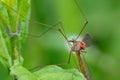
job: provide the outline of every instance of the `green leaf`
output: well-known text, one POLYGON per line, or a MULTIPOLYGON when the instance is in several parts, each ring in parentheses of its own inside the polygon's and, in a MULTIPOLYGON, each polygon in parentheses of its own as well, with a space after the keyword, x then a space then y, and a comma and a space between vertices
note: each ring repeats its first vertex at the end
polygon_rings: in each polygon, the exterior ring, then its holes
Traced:
MULTIPOLYGON (((27 35, 24 35, 28 33, 28 22, 30 14, 30 0, 0 0, 0 53, 1 51, 0 56, 0 62, 4 65, 9 65, 9 68, 12 64, 12 60, 14 60, 16 55, 15 53, 19 53, 18 54, 16 54, 20 56, 21 46, 25 41, 27 37, 27 35), (17 33, 15 32, 19 32, 20 31, 20 33, 17 33), (19 28, 20 26, 20 29, 19 28)), ((20 58, 22 58, 21 56, 20 58)))
POLYGON ((28 24, 30 16, 30 0, 11 0, 13 1, 9 0, 0 0, 0 2, 2 5, 1 12, 0 10, 1 14, 0 15, 3 22, 4 24, 5 22, 6 27, 8 27, 12 33, 14 33, 18 31, 18 26, 20 26, 21 30, 20 29, 21 34, 22 34, 20 38, 22 39, 20 39, 22 44, 23 43, 24 43, 27 37, 28 29, 28 24), (5 14, 6 12, 6 16, 5 14))
POLYGON ((7 67, 7 68, 11 66, 12 64, 12 62, 11 57, 9 53, 11 52, 11 49, 9 41, 7 37, 7 35, 4 29, 3 30, 3 26, 1 22, 0 23, 0 62, 5 66, 3 67, 7 67))
POLYGON ((25 42, 28 35, 27 36, 28 30, 28 25, 29 27, 28 23, 29 25, 30 11, 31 11, 30 6, 30 0, 19 0, 18 3, 18 7, 19 13, 18 11, 19 15, 19 19, 21 22, 21 29, 20 33, 21 31, 20 36, 20 41, 21 45, 25 42))
POLYGON ((76 69, 69 69, 65 70, 55 65, 51 65, 43 68, 42 69, 37 71, 33 73, 32 73, 22 66, 20 62, 17 60, 15 60, 14 63, 14 65, 12 66, 10 70, 11 70, 11 74, 17 76, 15 77, 19 80, 86 80, 82 74, 83 73, 81 73, 76 69))
POLYGON ((15 10, 17 10, 17 6, 16 3, 17 5, 17 0, 1 0, 1 3, 4 4, 5 8, 6 7, 9 19, 8 17, 8 19, 10 23, 11 24, 6 26, 12 31, 10 32, 16 32, 17 31, 17 27, 16 27, 18 23, 16 22, 18 21, 17 18, 17 13, 15 13, 15 12, 11 10, 11 8, 15 10))
POLYGON ((7 9, 3 3, 2 1, 1 3, 1 0, 0 1, 0 19, 4 25, 9 26, 10 26, 9 17, 7 11, 7 9))
POLYGON ((11 75, 12 75, 16 76, 17 80, 38 80, 35 74, 33 74, 30 72, 25 68, 24 68, 18 60, 15 60, 14 63, 15 64, 11 67, 10 72, 11 70, 11 75))
POLYGON ((38 76, 39 80, 86 80, 82 74, 83 73, 81 73, 76 69, 71 69, 65 70, 59 67, 54 65, 49 65, 51 66, 44 67, 44 68, 40 70, 35 72, 36 75, 38 76))

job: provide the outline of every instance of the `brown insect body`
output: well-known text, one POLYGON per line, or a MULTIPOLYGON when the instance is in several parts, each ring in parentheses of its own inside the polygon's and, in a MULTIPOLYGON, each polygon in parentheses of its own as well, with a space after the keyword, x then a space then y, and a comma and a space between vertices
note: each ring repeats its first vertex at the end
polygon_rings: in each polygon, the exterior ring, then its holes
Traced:
POLYGON ((78 59, 81 72, 83 73, 85 78, 87 79, 85 80, 88 80, 88 78, 85 70, 83 65, 82 60, 80 54, 81 56, 81 50, 85 50, 86 46, 86 43, 82 41, 77 41, 73 39, 74 40, 70 40, 68 41, 72 43, 71 51, 72 51, 76 52, 78 59))
POLYGON ((76 52, 78 59, 81 72, 83 73, 85 78, 87 79, 85 80, 89 80, 85 70, 83 64, 82 60, 80 56, 81 54, 79 50, 78 52, 76 52))
POLYGON ((84 50, 86 47, 86 43, 82 41, 70 40, 68 41, 73 43, 73 44, 71 48, 71 51, 77 52, 81 50, 84 50))

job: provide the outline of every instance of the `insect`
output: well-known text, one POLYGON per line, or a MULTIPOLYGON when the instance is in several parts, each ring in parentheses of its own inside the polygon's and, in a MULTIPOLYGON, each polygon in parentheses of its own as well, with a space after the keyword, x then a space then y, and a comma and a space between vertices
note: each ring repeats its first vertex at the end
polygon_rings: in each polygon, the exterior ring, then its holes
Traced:
MULTIPOLYGON (((70 59, 72 52, 75 52, 77 56, 79 64, 79 67, 84 76, 87 80, 94 80, 91 73, 87 63, 84 57, 83 53, 87 46, 88 47, 89 47, 91 43, 90 40, 91 42, 91 38, 89 34, 86 34, 84 38, 82 38, 84 39, 80 41, 79 39, 78 41, 78 39, 82 32, 85 28, 88 23, 87 18, 83 15, 86 21, 84 25, 83 26, 83 27, 76 38, 71 40, 70 40, 67 38, 65 33, 64 30, 59 29, 61 28, 57 28, 54 26, 61 25, 62 29, 63 27, 63 23, 61 21, 50 27, 51 28, 53 28, 59 31, 63 36, 66 40, 70 46, 71 50, 70 51, 68 62, 69 63, 70 63, 70 59), (88 68, 86 69, 85 68, 83 62, 84 62, 86 67, 88 68), (87 70, 88 70, 88 75, 86 71, 87 70)), ((77 1, 75 0, 74 1, 82 14, 83 14, 81 10, 77 1)), ((34 37, 38 37, 40 36, 36 36, 34 37)))
POLYGON ((79 67, 81 71, 84 75, 84 77, 88 80, 94 80, 91 73, 87 63, 84 57, 83 53, 86 48, 86 47, 90 46, 91 43, 88 41, 91 41, 91 38, 89 34, 86 34, 84 38, 82 39, 84 40, 79 41, 81 40, 77 40, 79 37, 81 33, 84 29, 86 26, 88 22, 86 22, 83 27, 79 34, 78 35, 75 39, 68 40, 68 39, 63 32, 59 29, 60 33, 63 35, 66 40, 67 40, 68 44, 70 44, 70 48, 71 48, 69 56, 68 63, 70 63, 70 59, 72 52, 75 52, 77 56, 79 64, 79 67), (86 65, 88 72, 88 76, 85 69, 85 68, 83 64, 83 60, 85 64, 85 67, 86 65), (81 58, 82 56, 83 58, 84 59, 81 58))
MULTIPOLYGON (((50 30, 51 29, 55 29, 61 33, 66 40, 70 46, 71 49, 70 52, 68 63, 70 62, 70 59, 72 52, 75 52, 78 58, 79 66, 80 69, 84 76, 87 80, 93 80, 93 78, 91 74, 90 69, 87 67, 88 69, 89 77, 88 77, 85 69, 83 63, 81 56, 82 55, 84 54, 81 52, 85 52, 84 51, 86 48, 87 47, 90 45, 88 41, 88 39, 92 38, 88 35, 90 34, 86 34, 82 41, 79 41, 78 39, 82 32, 85 28, 88 23, 87 18, 83 15, 86 21, 83 27, 76 38, 71 40, 67 40, 69 39, 67 38, 65 32, 61 30, 61 29, 56 27, 57 25, 61 25, 62 29, 63 27, 63 23, 61 21, 57 23, 54 25, 47 25, 39 22, 33 21, 31 22, 38 24, 48 27, 48 29, 46 31, 39 35, 27 34, 30 36, 36 37, 39 38, 44 34, 50 30)), ((75 0, 74 1, 82 14, 83 14, 81 10, 77 1, 75 0)), ((85 60, 84 55, 83 58, 83 59, 86 65, 87 66, 89 66, 88 65, 85 60)), ((14 10, 13 10, 13 11, 17 12, 14 10)))
POLYGON ((83 73, 85 78, 88 80, 93 80, 90 70, 86 61, 84 57, 83 53, 86 47, 90 45, 87 44, 87 39, 91 38, 90 37, 89 34, 86 34, 82 41, 76 40, 77 39, 68 40, 69 43, 72 43, 70 54, 69 59, 70 62, 70 57, 72 52, 75 52, 77 56, 79 64, 80 69, 82 73, 83 73), (83 63, 83 60, 84 60, 84 62, 87 67, 89 71, 88 70, 89 76, 88 78, 87 74, 83 63), (81 57, 83 57, 83 59, 82 59, 81 57))
MULTIPOLYGON (((64 37, 67 41, 69 45, 70 44, 71 45, 70 48, 71 48, 69 57, 68 64, 70 61, 71 53, 74 52, 76 53, 78 59, 79 65, 79 67, 81 71, 84 75, 84 77, 88 80, 94 80, 91 73, 87 63, 86 61, 82 52, 85 52, 83 51, 87 48, 86 47, 90 46, 91 42, 88 41, 91 41, 91 38, 89 34, 86 34, 84 38, 82 39, 84 40, 79 41, 81 40, 78 40, 79 37, 82 32, 88 23, 87 18, 83 15, 86 21, 83 27, 76 38, 71 40, 68 40, 68 39, 65 34, 60 30, 62 29, 58 29, 59 31, 64 37), (81 56, 83 55, 83 59, 88 70, 89 77, 88 75, 87 77, 87 74, 85 70, 85 68, 83 64, 83 62, 81 56)), ((76 4, 80 11, 81 12, 82 12, 79 5, 76 0, 74 0, 76 4)), ((61 25, 62 27, 62 23, 60 23, 61 25)))

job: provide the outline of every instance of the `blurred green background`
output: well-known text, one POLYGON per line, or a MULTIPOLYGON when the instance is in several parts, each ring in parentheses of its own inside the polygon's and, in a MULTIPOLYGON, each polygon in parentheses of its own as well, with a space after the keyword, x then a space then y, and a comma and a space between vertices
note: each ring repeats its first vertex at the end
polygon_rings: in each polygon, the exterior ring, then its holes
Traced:
MULTIPOLYGON (((89 33, 93 39, 94 43, 90 48, 87 48, 87 52, 85 55, 87 61, 91 70, 93 76, 95 80, 119 80, 120 78, 120 62, 119 64, 120 58, 120 52, 119 48, 120 40, 120 23, 119 25, 120 17, 120 1, 118 0, 77 0, 83 12, 87 18, 89 22, 87 26, 84 30, 81 35, 81 39, 85 34, 85 33, 89 33)), ((43 35, 39 38, 28 36, 28 38, 22 49, 22 54, 24 58, 24 66, 29 69, 30 69, 39 65, 43 65, 60 64, 67 63, 70 49, 69 49, 66 41, 62 35, 57 31, 53 29, 50 30, 50 31, 43 35)), ((32 9, 31 10, 31 20, 36 21, 50 25, 53 25, 60 21, 62 21, 64 26, 64 30, 66 34, 69 39, 74 38, 80 31, 85 22, 85 20, 83 16, 79 10, 74 2, 74 0, 31 0, 32 9)), ((39 35, 40 34, 48 29, 48 27, 32 23, 30 23, 29 30, 29 34, 39 35)), ((2 66, 0 71, 1 75, 4 79, 3 80, 7 78, 8 77, 4 77, 6 72, 5 72, 2 66)), ((69 68, 74 67, 76 66, 70 66, 74 63, 74 59, 71 59, 71 65, 69 65, 69 68)), ((57 26, 55 27, 61 27, 59 26, 61 25, 57 26)), ((73 56, 75 56, 74 53, 73 56)))

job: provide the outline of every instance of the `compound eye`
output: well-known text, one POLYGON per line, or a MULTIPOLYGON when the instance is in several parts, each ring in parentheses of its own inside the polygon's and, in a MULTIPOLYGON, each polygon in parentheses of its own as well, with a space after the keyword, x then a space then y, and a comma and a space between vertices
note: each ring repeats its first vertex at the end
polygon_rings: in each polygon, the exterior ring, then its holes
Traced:
POLYGON ((86 44, 82 41, 80 43, 81 50, 82 48, 84 50, 86 48, 86 44))

